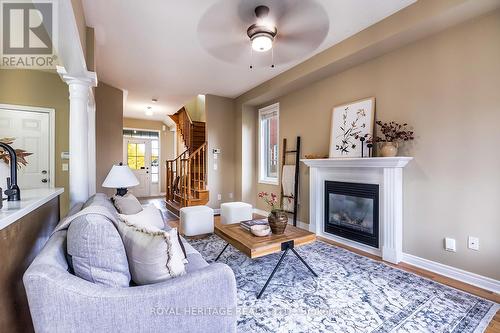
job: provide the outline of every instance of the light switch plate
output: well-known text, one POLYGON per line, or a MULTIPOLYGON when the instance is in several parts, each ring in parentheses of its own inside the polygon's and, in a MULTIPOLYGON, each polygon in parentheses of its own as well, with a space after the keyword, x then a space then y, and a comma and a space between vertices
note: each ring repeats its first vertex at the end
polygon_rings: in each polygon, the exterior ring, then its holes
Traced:
POLYGON ((479 251, 479 238, 477 237, 469 236, 468 239, 468 248, 472 250, 479 251))
POLYGON ((448 251, 452 252, 456 252, 456 243, 455 239, 447 237, 445 239, 445 250, 448 251))
POLYGON ((223 195, 219 194, 218 193, 217 198, 220 202, 222 200, 222 196, 223 195))

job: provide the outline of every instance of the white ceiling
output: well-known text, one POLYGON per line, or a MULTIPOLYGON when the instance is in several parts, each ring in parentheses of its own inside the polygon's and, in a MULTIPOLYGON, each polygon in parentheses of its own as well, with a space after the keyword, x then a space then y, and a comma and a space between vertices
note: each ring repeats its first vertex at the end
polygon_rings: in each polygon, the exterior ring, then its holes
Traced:
MULTIPOLYGON (((174 113, 187 101, 199 94, 212 94, 228 97, 235 97, 345 39, 411 4, 417 0, 316 0, 324 8, 329 19, 329 30, 326 37, 317 49, 290 62, 278 65, 273 69, 267 67, 250 70, 248 66, 240 63, 230 63, 217 59, 206 51, 200 43, 198 25, 204 14, 223 0, 150 0, 146 1, 130 0, 83 0, 87 25, 95 29, 97 49, 96 60, 98 79, 128 92, 124 112, 125 116, 130 117, 167 121, 166 115, 174 113), (144 114, 147 106, 153 106, 154 115, 149 117, 144 114), (152 105, 151 98, 156 98, 160 101, 152 105)), ((220 20, 225 20, 230 15, 235 15, 228 6, 227 12, 220 12, 220 20)), ((254 1, 256 6, 262 2, 251 0, 233 0, 237 1, 254 1)), ((242 29, 242 38, 246 38, 246 30, 242 29)), ((305 19, 314 20, 313 16, 305 19)))

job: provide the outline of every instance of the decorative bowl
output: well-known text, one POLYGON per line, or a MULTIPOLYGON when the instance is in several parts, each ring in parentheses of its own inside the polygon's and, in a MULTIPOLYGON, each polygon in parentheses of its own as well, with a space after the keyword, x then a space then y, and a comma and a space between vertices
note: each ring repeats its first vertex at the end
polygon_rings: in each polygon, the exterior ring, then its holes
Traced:
POLYGON ((259 237, 269 236, 271 230, 269 226, 267 225, 255 225, 251 227, 251 233, 256 236, 259 237))

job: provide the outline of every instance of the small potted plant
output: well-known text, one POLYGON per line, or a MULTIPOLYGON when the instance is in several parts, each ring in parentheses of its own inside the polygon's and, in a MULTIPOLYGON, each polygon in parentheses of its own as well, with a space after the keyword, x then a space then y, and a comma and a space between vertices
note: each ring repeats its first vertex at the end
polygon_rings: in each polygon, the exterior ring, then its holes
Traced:
POLYGON ((278 197, 275 193, 260 192, 257 197, 261 198, 271 209, 271 211, 268 217, 268 222, 270 227, 273 234, 283 234, 285 230, 288 223, 288 217, 286 212, 280 207, 278 197))
POLYGON ((381 143, 381 148, 380 152, 382 157, 393 157, 397 155, 398 149, 401 142, 413 140, 414 138, 414 132, 407 129, 408 123, 400 124, 393 121, 386 123, 388 122, 377 121, 376 123, 380 128, 382 136, 376 138, 376 142, 381 143))

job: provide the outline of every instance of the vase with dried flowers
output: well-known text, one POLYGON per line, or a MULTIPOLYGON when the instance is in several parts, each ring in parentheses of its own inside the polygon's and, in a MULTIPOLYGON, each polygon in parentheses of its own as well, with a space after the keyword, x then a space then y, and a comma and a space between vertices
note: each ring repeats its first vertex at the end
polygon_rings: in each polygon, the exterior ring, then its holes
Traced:
POLYGON ((257 195, 271 208, 271 212, 268 217, 268 222, 270 227, 273 234, 283 234, 285 230, 288 223, 288 217, 286 213, 282 208, 279 203, 278 196, 274 193, 261 192, 257 195))
POLYGON ((392 157, 396 156, 398 151, 399 145, 403 142, 407 141, 414 140, 414 132, 407 128, 408 124, 407 123, 401 124, 393 121, 389 122, 376 121, 376 123, 380 128, 382 136, 376 138, 376 142, 381 143, 381 148, 380 152, 383 157, 392 157))
MULTIPOLYGON (((7 179, 10 175, 10 170, 9 166, 10 160, 9 155, 4 149, 0 148, 0 188, 5 189, 7 188, 7 179)), ((26 157, 33 154, 21 149, 14 149, 16 153, 17 159, 17 167, 19 168, 28 164, 26 157)), ((10 145, 12 145, 16 138, 0 138, 0 142, 10 145)))

